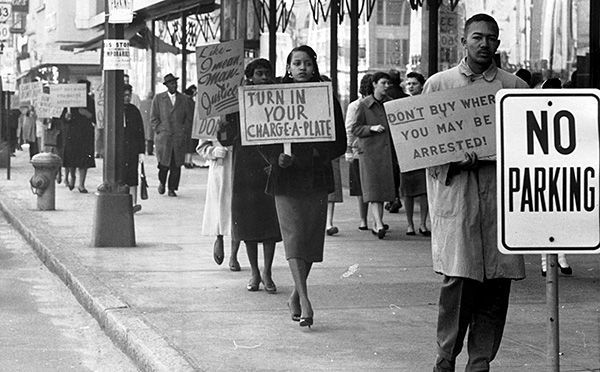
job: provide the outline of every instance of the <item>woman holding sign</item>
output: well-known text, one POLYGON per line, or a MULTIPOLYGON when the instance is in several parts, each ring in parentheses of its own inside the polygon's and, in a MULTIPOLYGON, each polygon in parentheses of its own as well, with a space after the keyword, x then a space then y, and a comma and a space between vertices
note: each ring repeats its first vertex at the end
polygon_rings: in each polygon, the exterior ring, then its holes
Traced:
MULTIPOLYGON (((295 285, 294 289, 288 301, 292 319, 299 322, 302 327, 312 325, 314 312, 307 291, 307 279, 314 262, 322 262, 327 210, 328 194, 334 190, 334 185, 331 161, 345 153, 346 139, 343 117, 340 105, 334 97, 335 127, 336 140, 331 142, 312 142, 294 143, 291 147, 291 155, 284 153, 282 145, 264 146, 263 152, 271 167, 266 191, 274 195, 286 255, 295 285)), ((310 46, 303 45, 293 49, 287 58, 286 73, 282 83, 295 83, 320 82, 320 77, 316 54, 310 46)))
POLYGON ((381 240, 386 236, 387 226, 383 222, 383 203, 388 200, 394 200, 396 196, 396 188, 394 180, 394 166, 398 164, 383 104, 391 99, 385 94, 389 85, 390 75, 384 72, 375 72, 372 78, 373 94, 367 97, 360 102, 355 120, 352 126, 352 132, 359 140, 360 177, 364 203, 368 201, 376 227, 371 232, 381 240))

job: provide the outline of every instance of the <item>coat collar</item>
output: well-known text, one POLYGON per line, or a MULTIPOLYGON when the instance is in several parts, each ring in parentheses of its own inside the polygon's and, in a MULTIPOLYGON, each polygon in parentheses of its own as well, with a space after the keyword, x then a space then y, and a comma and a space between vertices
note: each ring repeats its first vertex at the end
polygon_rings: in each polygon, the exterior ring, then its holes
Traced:
POLYGON ((472 71, 467 62, 467 57, 464 57, 461 61, 459 65, 459 72, 468 77, 473 81, 482 78, 487 81, 490 82, 494 81, 498 72, 498 68, 494 60, 489 68, 481 74, 476 74, 472 71))
MULTIPOLYGON (((370 107, 377 103, 379 102, 375 99, 373 94, 371 94, 363 99, 364 103, 367 107, 372 108, 370 107)), ((385 96, 381 103, 383 103, 391 100, 391 98, 387 96, 385 96)))

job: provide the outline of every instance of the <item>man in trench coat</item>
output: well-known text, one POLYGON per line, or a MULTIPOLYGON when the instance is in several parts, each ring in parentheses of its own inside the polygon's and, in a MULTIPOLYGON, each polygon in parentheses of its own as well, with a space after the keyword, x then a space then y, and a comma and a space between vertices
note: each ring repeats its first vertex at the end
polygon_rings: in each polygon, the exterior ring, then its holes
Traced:
POLYGON ((179 185, 181 173, 181 167, 184 163, 186 136, 191 130, 193 119, 193 104, 190 98, 177 91, 177 77, 170 73, 164 77, 163 84, 167 87, 168 91, 157 94, 153 99, 150 117, 151 125, 155 132, 155 145, 159 171, 158 175, 160 183, 158 187, 159 194, 165 194, 165 185, 168 185, 168 195, 175 197, 179 185))
MULTIPOLYGON (((467 338, 468 360, 465 372, 487 372, 500 346, 508 309, 511 281, 525 278, 525 267, 522 255, 503 255, 497 249, 496 169, 495 161, 477 159, 477 153, 465 153, 465 161, 427 168, 427 184, 432 226, 432 245, 433 269, 444 276, 440 293, 437 332, 437 359, 433 372, 454 372, 457 357, 461 351, 467 330, 469 334, 467 338)), ((461 43, 467 54, 458 66, 434 75, 427 80, 423 94, 468 86, 501 84, 502 88, 526 88, 527 84, 519 78, 498 68, 493 59, 500 42, 498 38, 499 28, 495 20, 487 14, 477 14, 465 22, 465 28, 461 43)))

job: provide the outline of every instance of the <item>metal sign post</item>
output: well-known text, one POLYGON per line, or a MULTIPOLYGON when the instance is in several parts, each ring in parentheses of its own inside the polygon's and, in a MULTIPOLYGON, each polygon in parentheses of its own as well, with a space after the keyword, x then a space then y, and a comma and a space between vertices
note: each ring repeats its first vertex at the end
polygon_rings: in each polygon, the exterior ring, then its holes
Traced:
POLYGON ((548 360, 550 371, 559 372, 559 325, 558 270, 557 253, 579 253, 596 254, 600 252, 600 91, 595 89, 548 89, 540 90, 502 89, 496 95, 496 135, 498 207, 498 249, 505 254, 547 254, 546 296, 547 300, 548 360))

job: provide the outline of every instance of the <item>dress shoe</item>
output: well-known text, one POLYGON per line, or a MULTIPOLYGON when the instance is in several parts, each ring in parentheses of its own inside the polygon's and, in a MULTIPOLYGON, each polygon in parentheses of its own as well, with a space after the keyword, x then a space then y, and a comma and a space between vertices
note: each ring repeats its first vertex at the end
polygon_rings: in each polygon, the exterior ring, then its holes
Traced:
POLYGON ((217 238, 214 244, 213 251, 213 258, 217 265, 221 265, 224 259, 224 244, 222 236, 217 236, 217 238))
POLYGON ((230 262, 229 265, 230 271, 237 272, 241 271, 241 269, 240 265, 238 261, 232 261, 234 262, 230 262))
POLYGON ((370 229, 369 228, 368 226, 359 226, 358 229, 362 231, 366 231, 370 229))
POLYGON ((191 169, 194 167, 189 163, 184 163, 184 167, 187 169, 191 169))
POLYGON ((158 187, 158 193, 162 195, 163 194, 165 193, 165 185, 161 183, 160 183, 158 187))
POLYGON ((415 236, 416 234, 416 233, 413 229, 412 231, 408 230, 406 233, 406 235, 411 236, 415 236))
POLYGON ((379 239, 383 239, 385 237, 387 230, 383 229, 379 229, 378 231, 372 230, 372 234, 377 236, 379 239))
POLYGON ((260 282, 261 284, 261 280, 259 277, 257 281, 254 277, 251 277, 249 281, 247 286, 247 290, 252 292, 257 291, 259 290, 260 282))
POLYGON ((422 230, 420 227, 419 229, 419 233, 424 236, 428 237, 431 236, 431 231, 427 230, 422 230))
POLYGON ((336 234, 340 231, 339 230, 337 227, 333 226, 333 227, 327 229, 326 231, 327 235, 331 236, 332 235, 336 234))
POLYGON ((291 317, 292 321, 299 322, 301 318, 301 314, 299 313, 293 313, 293 311, 290 304, 290 302, 288 299, 287 305, 290 311, 291 315, 291 317))
POLYGON ((176 192, 173 190, 169 190, 168 192, 168 196, 175 197, 177 196, 176 192))
POLYGON ((137 213, 137 212, 141 211, 142 207, 141 205, 137 204, 133 206, 133 213, 137 213))
POLYGON ((300 318, 300 322, 299 325, 300 327, 304 327, 308 326, 310 328, 313 324, 313 317, 307 317, 303 318, 300 318))
POLYGON ((84 187, 78 187, 78 191, 81 193, 88 193, 88 190, 84 187))
POLYGON ((401 199, 396 198, 391 204, 389 209, 389 213, 398 213, 401 208, 402 208, 402 204, 400 200, 401 199))
POLYGON ((563 267, 559 265, 560 270, 563 275, 572 275, 573 272, 571 267, 569 266, 563 267))
POLYGON ((262 282, 264 286, 266 292, 270 294, 275 294, 277 291, 277 287, 273 281, 269 282, 266 282, 263 278, 262 282))

